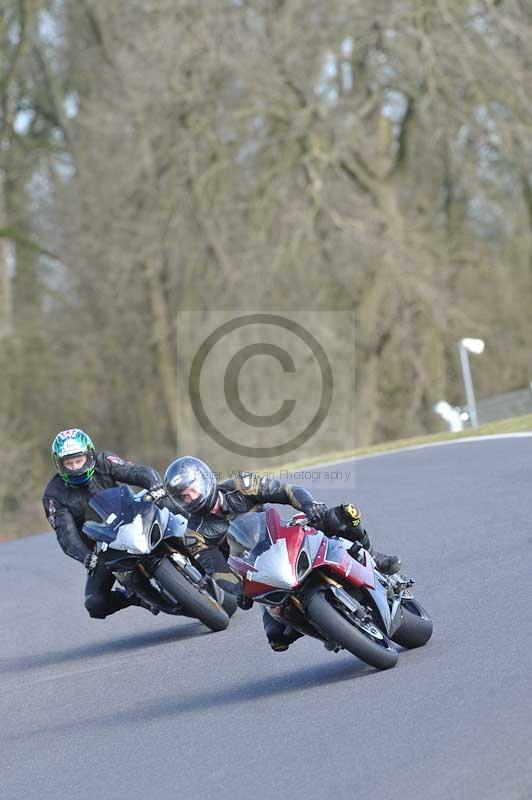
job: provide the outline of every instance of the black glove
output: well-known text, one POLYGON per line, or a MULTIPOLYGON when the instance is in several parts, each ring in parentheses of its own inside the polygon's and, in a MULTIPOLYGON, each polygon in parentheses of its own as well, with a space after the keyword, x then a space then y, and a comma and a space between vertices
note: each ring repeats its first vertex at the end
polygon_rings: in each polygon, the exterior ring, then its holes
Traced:
POLYGON ((159 482, 151 486, 148 490, 148 494, 155 503, 167 496, 166 490, 163 484, 159 482))
POLYGON ((83 563, 88 573, 91 577, 94 573, 98 564, 98 557, 96 553, 90 553, 85 556, 83 563))
POLYGON ((344 518, 347 524, 354 527, 358 527, 361 522, 361 515, 360 511, 357 507, 352 504, 343 504, 341 507, 344 518))
POLYGON ((302 510, 307 518, 311 526, 319 528, 323 524, 325 516, 328 510, 326 504, 319 502, 313 501, 305 504, 302 510))
POLYGON ((328 509, 321 523, 321 530, 325 532, 329 535, 341 536, 352 539, 353 535, 358 540, 363 533, 361 525, 361 518, 359 509, 355 506, 350 504, 343 504, 328 509))

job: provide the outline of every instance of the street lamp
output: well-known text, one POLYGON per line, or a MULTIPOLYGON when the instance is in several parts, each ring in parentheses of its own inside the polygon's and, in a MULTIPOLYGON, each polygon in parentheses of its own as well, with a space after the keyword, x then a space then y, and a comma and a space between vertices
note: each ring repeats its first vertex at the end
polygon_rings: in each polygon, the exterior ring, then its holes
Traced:
POLYGON ((460 341, 459 348, 464 385, 465 387, 467 402, 471 425, 471 427, 478 427, 478 423, 476 403, 474 393, 468 354, 469 352, 478 355, 482 354, 486 345, 482 339, 468 338, 464 338, 460 341))

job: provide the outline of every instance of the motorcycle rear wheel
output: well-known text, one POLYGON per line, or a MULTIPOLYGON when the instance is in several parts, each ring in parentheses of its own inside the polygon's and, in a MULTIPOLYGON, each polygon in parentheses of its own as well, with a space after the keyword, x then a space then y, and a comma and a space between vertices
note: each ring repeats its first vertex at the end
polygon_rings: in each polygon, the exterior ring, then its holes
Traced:
POLYGON ((201 589, 183 575, 169 558, 164 558, 153 572, 153 576, 165 591, 178 603, 182 606, 185 613, 198 619, 213 631, 220 631, 226 629, 229 623, 229 616, 206 590, 201 589))
POLYGON ((363 661, 378 669, 384 670, 395 666, 399 655, 390 641, 383 633, 379 631, 382 638, 377 638, 342 615, 329 601, 324 592, 317 592, 312 598, 307 608, 307 613, 310 619, 324 636, 330 641, 338 644, 363 661))
POLYGON ((236 597, 229 592, 224 589, 224 598, 222 603, 222 607, 229 617, 232 617, 236 611, 238 607, 236 597))
POLYGON ((392 640, 403 647, 409 649, 417 648, 426 644, 432 636, 433 628, 433 624, 426 611, 415 601, 405 601, 401 607, 402 615, 402 621, 399 627, 393 635, 392 640))

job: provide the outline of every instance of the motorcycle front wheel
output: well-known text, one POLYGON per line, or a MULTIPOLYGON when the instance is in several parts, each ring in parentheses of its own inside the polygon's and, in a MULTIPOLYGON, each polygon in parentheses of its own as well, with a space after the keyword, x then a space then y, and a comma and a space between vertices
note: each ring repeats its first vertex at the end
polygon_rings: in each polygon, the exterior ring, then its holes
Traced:
POLYGON ((398 658, 398 653, 388 638, 374 625, 352 622, 340 613, 329 601, 325 593, 320 591, 313 596, 307 607, 307 615, 326 639, 339 645, 363 661, 378 669, 384 670, 395 666, 398 658))
POLYGON ((229 616, 218 604, 208 592, 186 578, 169 558, 164 558, 153 572, 153 576, 165 592, 177 603, 181 606, 186 614, 198 619, 213 631, 220 631, 226 629, 229 623, 229 616))

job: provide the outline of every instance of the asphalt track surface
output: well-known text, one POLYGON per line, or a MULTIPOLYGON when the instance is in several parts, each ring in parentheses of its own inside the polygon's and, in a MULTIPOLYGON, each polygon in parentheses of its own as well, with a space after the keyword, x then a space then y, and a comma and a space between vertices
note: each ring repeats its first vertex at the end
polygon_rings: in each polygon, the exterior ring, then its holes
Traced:
POLYGON ((396 669, 379 673, 348 654, 331 654, 314 640, 300 639, 284 654, 271 653, 265 642, 258 609, 238 613, 227 631, 211 635, 201 624, 130 608, 104 621, 89 620, 82 603, 83 573, 79 565, 63 556, 51 534, 0 545, 0 797, 4 800, 76 798, 278 798, 371 798, 527 800, 532 797, 532 662, 530 561, 532 553, 532 438, 507 438, 392 453, 339 465, 343 477, 309 484, 327 503, 356 498, 377 545, 402 554, 406 570, 416 578, 417 596, 434 617, 435 633, 428 646, 401 654, 396 669))

